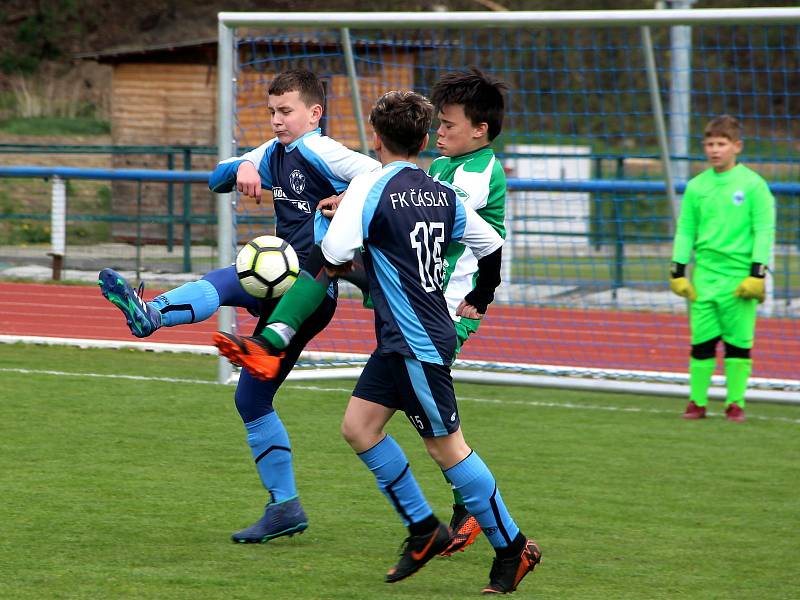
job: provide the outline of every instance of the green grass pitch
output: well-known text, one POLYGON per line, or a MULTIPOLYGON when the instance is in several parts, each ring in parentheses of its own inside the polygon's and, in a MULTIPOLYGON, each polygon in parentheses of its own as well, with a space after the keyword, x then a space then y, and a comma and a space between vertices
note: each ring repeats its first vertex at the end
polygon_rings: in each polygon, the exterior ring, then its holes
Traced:
MULTIPOLYGON (((339 436, 339 425, 352 381, 286 383, 275 404, 293 440, 299 490, 311 524, 305 534, 260 545, 234 545, 228 535, 259 517, 264 499, 233 402, 233 387, 214 385, 215 358, 170 354, 0 344, 0 598, 272 599, 419 599, 476 597, 488 574, 492 552, 483 536, 465 553, 432 562, 412 578, 389 587, 383 579, 406 532, 367 471, 339 436)), ((726 423, 716 402, 711 405, 714 416, 702 422, 684 422, 678 417, 685 401, 658 397, 558 391, 518 387, 457 385, 465 436, 494 471, 507 504, 524 531, 541 542, 544 561, 513 597, 558 599, 753 598, 796 598, 800 539, 800 407, 751 403, 746 424, 726 423)), ((449 519, 451 493, 406 419, 398 414, 388 428, 405 449, 417 477, 439 517, 449 519)))

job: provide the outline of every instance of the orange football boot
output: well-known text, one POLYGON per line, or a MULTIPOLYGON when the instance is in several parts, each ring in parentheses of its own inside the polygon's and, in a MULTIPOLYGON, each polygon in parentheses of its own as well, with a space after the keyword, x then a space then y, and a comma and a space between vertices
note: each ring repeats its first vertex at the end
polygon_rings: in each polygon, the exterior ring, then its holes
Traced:
POLYGON ((279 353, 263 338, 259 336, 239 336, 234 334, 218 331, 213 336, 213 343, 218 349, 221 355, 226 357, 233 365, 244 367, 255 379, 266 380, 274 379, 278 375, 284 353, 279 353))

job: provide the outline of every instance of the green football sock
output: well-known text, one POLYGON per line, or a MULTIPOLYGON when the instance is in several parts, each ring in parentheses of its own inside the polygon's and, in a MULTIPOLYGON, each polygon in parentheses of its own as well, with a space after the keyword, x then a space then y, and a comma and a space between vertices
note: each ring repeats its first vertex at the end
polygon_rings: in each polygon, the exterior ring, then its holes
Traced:
POLYGON ((297 280, 292 286, 281 298, 270 317, 267 326, 261 334, 271 345, 280 350, 284 349, 290 342, 294 334, 302 324, 320 305, 325 298, 330 280, 326 275, 319 281, 305 271, 301 271, 297 280))
POLYGON ((727 393, 726 405, 733 403, 737 403, 743 409, 745 405, 745 394, 749 377, 752 369, 752 359, 738 358, 726 358, 724 361, 725 369, 727 393))
POLYGON ((371 296, 368 292, 363 292, 362 290, 362 304, 364 308, 370 309, 374 309, 374 307, 371 296))
POLYGON ((694 402, 697 406, 706 406, 708 402, 708 391, 716 365, 716 358, 700 359, 690 358, 689 372, 690 394, 690 400, 694 402))
POLYGON ((460 492, 454 487, 452 487, 452 482, 448 479, 446 474, 442 471, 444 477, 448 484, 450 484, 452 488, 453 496, 454 500, 453 504, 458 505, 465 506, 465 502, 460 492))

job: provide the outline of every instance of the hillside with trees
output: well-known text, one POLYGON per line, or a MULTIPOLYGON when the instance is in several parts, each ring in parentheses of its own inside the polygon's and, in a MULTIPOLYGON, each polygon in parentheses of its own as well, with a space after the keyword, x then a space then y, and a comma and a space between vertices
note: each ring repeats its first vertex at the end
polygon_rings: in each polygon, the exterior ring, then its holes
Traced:
MULTIPOLYGON (((322 14, 326 11, 379 11, 397 9, 397 3, 386 0, 269 0, 138 0, 134 2, 120 2, 113 0, 4 0, 0 6, 0 36, 3 40, 0 56, 0 123, 16 118, 57 117, 101 122, 108 117, 109 70, 87 61, 75 60, 77 55, 121 47, 139 47, 157 44, 183 43, 215 37, 217 32, 216 14, 221 11, 308 11, 322 14)), ((552 10, 553 3, 548 0, 412 0, 401 5, 407 11, 537 10, 552 10)), ((652 0, 572 0, 570 10, 645 9, 654 7, 652 0)), ((699 0, 694 6, 698 8, 731 7, 750 7, 758 4, 742 0, 699 0)), ((770 6, 795 6, 795 0, 770 0, 770 6)))

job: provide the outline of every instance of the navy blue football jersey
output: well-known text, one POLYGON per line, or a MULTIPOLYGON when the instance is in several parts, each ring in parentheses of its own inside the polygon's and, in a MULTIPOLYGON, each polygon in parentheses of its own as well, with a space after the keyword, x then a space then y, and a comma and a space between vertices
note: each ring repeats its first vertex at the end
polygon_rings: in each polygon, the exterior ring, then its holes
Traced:
POLYGON ((411 162, 397 161, 384 166, 382 170, 358 176, 351 183, 322 242, 322 252, 331 264, 342 264, 352 259, 355 251, 363 246, 365 250, 365 266, 369 277, 371 297, 374 305, 378 352, 382 354, 397 353, 425 362, 448 365, 454 360, 456 334, 442 290, 444 254, 451 240, 460 241, 471 248, 478 260, 503 245, 502 237, 470 208, 462 203, 451 186, 433 179, 411 162))
POLYGON ((236 188, 236 175, 239 165, 246 160, 254 164, 260 174, 262 188, 272 191, 276 218, 276 235, 291 243, 303 267, 312 246, 322 234, 315 236, 315 215, 318 201, 343 191, 356 175, 379 169, 381 164, 372 158, 349 149, 330 138, 321 135, 321 130, 317 129, 284 146, 275 138, 242 155, 220 162, 212 173, 209 183, 210 190, 219 193, 228 193, 236 188))

